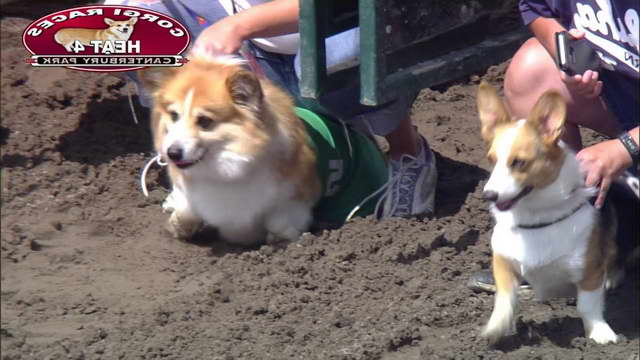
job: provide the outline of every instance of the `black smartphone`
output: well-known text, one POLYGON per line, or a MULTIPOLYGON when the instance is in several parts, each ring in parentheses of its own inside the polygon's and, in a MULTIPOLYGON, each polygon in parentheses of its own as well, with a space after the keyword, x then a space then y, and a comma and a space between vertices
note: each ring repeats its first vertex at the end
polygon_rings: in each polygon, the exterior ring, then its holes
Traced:
POLYGON ((580 75, 589 70, 597 71, 601 67, 601 62, 599 57, 595 50, 589 45, 586 39, 574 39, 568 32, 564 31, 555 33, 556 39, 556 62, 559 68, 569 75, 580 75))

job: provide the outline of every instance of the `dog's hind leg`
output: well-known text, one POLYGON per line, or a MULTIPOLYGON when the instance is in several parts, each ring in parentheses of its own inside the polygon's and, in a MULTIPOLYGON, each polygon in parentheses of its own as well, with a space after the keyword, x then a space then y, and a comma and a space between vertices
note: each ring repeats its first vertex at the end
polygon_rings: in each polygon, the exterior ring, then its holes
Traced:
POLYGON ((517 299, 517 291, 520 281, 510 261, 501 255, 494 253, 492 261, 494 278, 496 285, 496 291, 494 308, 489 321, 482 332, 482 336, 488 339, 491 344, 495 343, 512 329, 517 299))
POLYGON ((605 301, 605 282, 606 284, 604 258, 592 256, 588 258, 584 273, 584 277, 577 285, 577 309, 583 321, 586 336, 600 344, 604 344, 617 341, 617 336, 605 321, 603 316, 605 301))
POLYGON ((307 230, 311 223, 312 219, 311 210, 311 206, 298 201, 292 201, 281 205, 271 211, 265 218, 265 227, 269 233, 278 238, 290 241, 297 241, 302 233, 307 230))
POLYGON ((580 315, 583 321, 585 332, 587 337, 601 344, 605 344, 611 342, 615 343, 618 337, 606 322, 603 317, 605 297, 604 292, 604 286, 602 285, 595 289, 590 291, 578 287, 577 308, 580 315))
POLYGON ((605 321, 603 316, 605 301, 605 287, 608 281, 607 274, 615 268, 616 251, 615 240, 617 225, 617 220, 614 207, 606 202, 599 219, 600 223, 592 233, 586 255, 586 261, 582 279, 577 284, 577 309, 584 323, 585 332, 587 337, 601 344, 617 341, 617 336, 605 321))

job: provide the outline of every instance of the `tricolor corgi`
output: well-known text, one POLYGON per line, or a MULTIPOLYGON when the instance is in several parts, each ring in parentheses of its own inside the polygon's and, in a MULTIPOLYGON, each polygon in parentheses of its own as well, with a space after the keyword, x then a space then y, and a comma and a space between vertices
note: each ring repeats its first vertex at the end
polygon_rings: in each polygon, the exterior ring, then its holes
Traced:
POLYGON ((601 344, 617 341, 617 337, 603 317, 607 273, 611 274, 616 252, 615 239, 617 224, 614 209, 609 205, 598 211, 589 203, 596 189, 586 187, 574 153, 560 141, 566 114, 566 105, 561 95, 555 92, 546 92, 539 98, 527 119, 512 119, 496 91, 489 84, 481 83, 477 98, 482 137, 489 146, 488 158, 494 167, 483 191, 483 198, 491 202, 491 210, 496 222, 491 238, 493 271, 496 287, 494 310, 482 334, 493 344, 512 330, 519 284, 523 278, 529 282, 539 299, 577 295, 577 309, 582 319, 587 337, 601 344))
POLYGON ((103 29, 75 28, 64 28, 56 32, 54 36, 55 41, 62 46, 69 52, 73 52, 76 41, 85 46, 90 46, 92 41, 96 40, 101 42, 117 40, 126 41, 130 38, 134 30, 134 26, 139 18, 132 17, 128 20, 123 20, 119 21, 108 18, 103 18, 108 27, 103 29))

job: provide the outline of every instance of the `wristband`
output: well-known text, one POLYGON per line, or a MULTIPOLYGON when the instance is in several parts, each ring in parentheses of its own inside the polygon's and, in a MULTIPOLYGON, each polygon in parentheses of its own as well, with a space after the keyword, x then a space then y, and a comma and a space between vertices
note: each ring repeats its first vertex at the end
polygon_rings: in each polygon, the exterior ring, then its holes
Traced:
POLYGON ((634 169, 637 171, 638 165, 638 161, 640 150, 638 146, 632 138, 627 132, 623 132, 618 138, 623 145, 629 153, 631 157, 634 169))

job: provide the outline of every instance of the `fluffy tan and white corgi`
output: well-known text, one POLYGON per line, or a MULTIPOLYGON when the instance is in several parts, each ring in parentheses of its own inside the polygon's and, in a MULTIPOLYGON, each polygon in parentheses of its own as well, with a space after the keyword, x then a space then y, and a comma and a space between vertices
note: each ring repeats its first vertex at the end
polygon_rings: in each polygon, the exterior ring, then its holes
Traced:
POLYGON ((491 210, 496 222, 491 238, 493 272, 496 285, 495 305, 489 321, 482 334, 493 344, 512 329, 517 299, 517 291, 522 277, 529 282, 539 299, 554 297, 577 296, 577 310, 582 319, 587 337, 599 343, 616 342, 617 336, 604 319, 605 283, 616 254, 615 237, 617 224, 614 209, 609 206, 597 211, 589 201, 596 189, 585 187, 575 154, 560 141, 566 114, 565 102, 559 93, 549 92, 542 95, 526 119, 513 119, 495 90, 489 84, 481 83, 477 99, 483 140, 489 145, 488 158, 494 166, 482 196, 492 202, 491 210))
POLYGON ((103 18, 108 27, 104 29, 72 28, 64 28, 56 32, 54 36, 55 41, 64 47, 69 52, 73 52, 74 43, 78 41, 83 45, 90 46, 92 40, 105 41, 111 41, 116 40, 125 41, 129 39, 134 30, 134 26, 139 18, 132 17, 128 20, 119 21, 108 18, 103 18))
POLYGON ((308 144, 304 124, 294 113, 292 100, 282 90, 242 68, 236 59, 217 60, 196 58, 179 69, 155 68, 141 72, 142 80, 146 88, 153 90, 154 102, 152 117, 152 129, 156 151, 169 162, 168 171, 174 189, 169 198, 171 214, 168 225, 170 232, 177 238, 188 238, 204 224, 217 228, 222 238, 229 242, 246 245, 258 243, 270 236, 291 241, 296 240, 310 225, 312 218, 312 208, 320 196, 321 186, 315 167, 316 156, 308 144))

